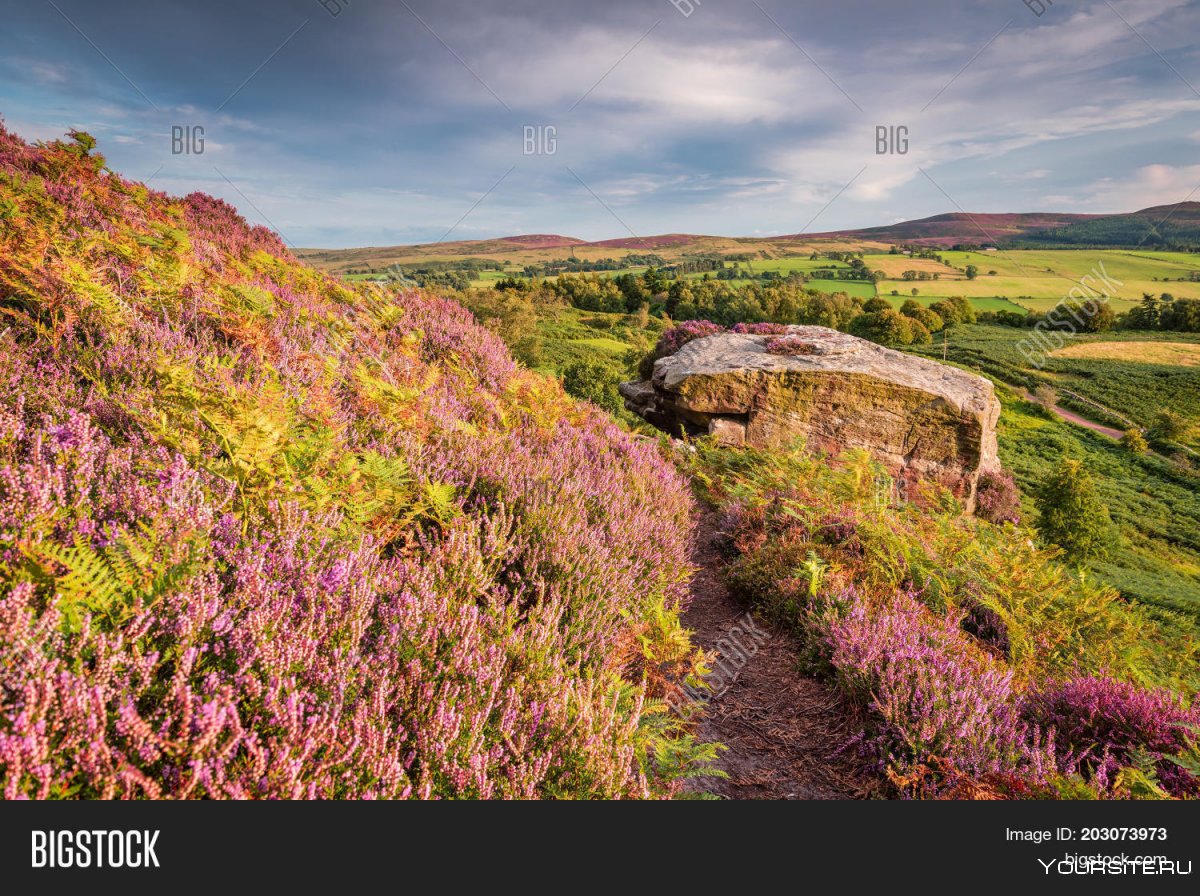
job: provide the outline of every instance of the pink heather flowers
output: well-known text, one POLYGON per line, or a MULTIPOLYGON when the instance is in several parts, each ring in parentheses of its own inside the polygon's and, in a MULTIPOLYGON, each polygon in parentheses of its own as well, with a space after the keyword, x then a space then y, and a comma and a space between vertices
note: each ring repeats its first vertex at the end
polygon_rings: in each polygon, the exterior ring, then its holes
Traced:
POLYGON ((1189 738, 1194 742, 1200 735, 1200 707, 1185 708, 1178 696, 1164 690, 1142 690, 1130 684, 1099 677, 1084 677, 1056 684, 1029 696, 1023 709, 1023 716, 1044 727, 1053 727, 1056 731, 1064 768, 1081 768, 1092 776, 1111 783, 1121 767, 1131 764, 1140 753, 1148 758, 1167 792, 1178 797, 1200 797, 1200 779, 1169 760, 1186 749, 1189 738))
POLYGON ((726 332, 725 328, 718 324, 705 320, 690 320, 679 324, 663 333, 659 340, 657 348, 655 353, 657 357, 666 357, 674 354, 690 341, 726 332))
POLYGON ((641 650, 658 650, 656 620, 682 606, 689 574, 690 494, 672 464, 594 411, 569 401, 556 384, 517 368, 501 342, 452 302, 423 295, 357 292, 294 262, 274 233, 247 226, 229 205, 198 193, 177 201, 105 172, 78 142, 30 146, 0 127, 0 294, 9 315, 0 331, 0 792, 6 798, 247 798, 640 797, 669 795, 674 785, 657 774, 653 691, 641 650))
POLYGON ((785 336, 768 340, 766 347, 767 353, 783 356, 801 356, 815 354, 816 350, 810 340, 794 336, 785 336))
POLYGON ((978 485, 976 503, 976 513, 982 518, 994 523, 1011 523, 1016 524, 1020 522, 1020 495, 1012 475, 999 469, 981 474, 978 485))
POLYGON ((850 743, 875 762, 901 796, 963 798, 1129 797, 1162 794, 1183 798, 1200 796, 1200 782, 1195 773, 1200 732, 1200 705, 1177 690, 1147 689, 1131 682, 1141 673, 1136 665, 1120 666, 1121 654, 1101 653, 1133 617, 1116 596, 1088 591, 1045 556, 1014 559, 1006 553, 1028 537, 1027 533, 906 505, 882 508, 861 487, 865 477, 852 455, 831 463, 803 453, 728 452, 699 445, 696 452, 703 487, 722 505, 721 527, 740 556, 731 566, 730 582, 742 595, 801 634, 804 657, 816 673, 827 676, 861 713, 862 729, 850 743), (1049 598, 1059 604, 1053 615, 1041 609, 1034 628, 1026 616, 1049 598), (985 577, 966 565, 982 560, 993 576, 985 577), (1080 629, 1085 614, 1104 628, 1080 629))
POLYGON ((877 744, 886 759, 903 767, 935 758, 947 761, 958 771, 976 778, 1000 774, 1017 774, 1040 783, 1053 768, 1051 756, 1038 748, 1036 729, 1021 720, 1020 703, 1014 691, 1011 671, 971 646, 955 618, 935 616, 911 594, 900 591, 885 607, 869 608, 862 599, 855 599, 846 615, 830 624, 827 636, 836 678, 845 691, 867 702, 881 722, 877 744))
POLYGON ((731 328, 731 332, 741 334, 768 335, 783 335, 789 332, 788 325, 765 322, 759 323, 737 323, 731 328))

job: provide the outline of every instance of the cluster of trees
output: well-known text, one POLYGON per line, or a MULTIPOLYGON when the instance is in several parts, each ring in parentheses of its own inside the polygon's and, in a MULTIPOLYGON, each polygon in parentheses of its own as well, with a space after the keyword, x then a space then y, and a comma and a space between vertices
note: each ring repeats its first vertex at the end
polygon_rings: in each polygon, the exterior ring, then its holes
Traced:
POLYGON ((1048 313, 1031 312, 1025 313, 1008 311, 986 312, 979 315, 980 321, 1015 327, 1036 327, 1040 325, 1060 330, 1094 333, 1114 329, 1174 331, 1179 332, 1200 332, 1200 299, 1176 299, 1168 292, 1158 297, 1145 293, 1142 302, 1136 307, 1122 314, 1115 313, 1107 301, 1082 302, 1072 299, 1066 299, 1048 313))
POLYGON ((976 322, 976 313, 969 300, 962 297, 954 297, 925 306, 914 300, 905 301, 898 312, 883 298, 872 298, 863 304, 863 313, 852 320, 848 329, 850 333, 886 345, 919 345, 932 343, 932 334, 957 324, 976 322))
POLYGON ((671 318, 677 320, 710 320, 725 326, 743 323, 815 324, 845 330, 852 319, 863 312, 863 300, 843 294, 827 294, 805 289, 801 281, 781 280, 736 287, 721 281, 675 281, 669 288, 663 304, 663 311, 671 318))
POLYGON ((724 269, 729 265, 736 266, 740 263, 750 263, 758 256, 751 253, 726 254, 722 255, 711 253, 684 254, 681 261, 664 269, 676 275, 691 273, 715 272, 724 269))
POLYGON ((1178 331, 1185 332, 1200 332, 1200 299, 1176 298, 1169 293, 1163 293, 1157 297, 1150 294, 1143 294, 1142 303, 1122 316, 1121 324, 1129 329, 1178 331))
POLYGON ((397 264, 382 268, 369 267, 356 269, 348 269, 345 273, 368 275, 378 280, 404 284, 414 284, 422 288, 439 289, 448 289, 460 292, 468 289, 472 281, 478 279, 485 270, 502 270, 504 266, 500 262, 479 258, 468 258, 459 260, 441 262, 435 261, 423 262, 418 265, 403 265, 397 264))
POLYGON ((396 276, 388 279, 407 280, 414 282, 421 288, 445 288, 460 292, 468 290, 477 273, 467 270, 429 270, 419 269, 407 273, 397 272, 396 276))
POLYGON ((890 246, 889 254, 894 255, 907 254, 913 258, 930 259, 945 264, 944 258, 937 249, 925 246, 903 244, 899 246, 895 245, 890 246))
POLYGON ((537 283, 521 280, 506 280, 496 283, 496 290, 503 293, 541 295, 587 311, 628 314, 646 312, 673 320, 709 320, 727 327, 740 323, 812 324, 843 330, 883 344, 896 345, 927 344, 935 333, 955 324, 975 322, 976 314, 968 299, 957 297, 939 301, 928 306, 909 300, 897 311, 885 298, 864 299, 841 293, 830 294, 807 289, 800 278, 765 281, 736 286, 725 280, 668 280, 662 271, 652 267, 640 275, 624 274, 614 277, 591 274, 537 283))
POLYGON ((538 264, 527 264, 523 270, 523 275, 528 278, 551 277, 564 273, 588 273, 621 270, 630 267, 647 265, 652 267, 663 268, 666 264, 665 259, 656 254, 634 254, 630 253, 620 259, 608 258, 589 261, 579 259, 573 256, 566 259, 553 260, 538 264))
POLYGON ((859 281, 876 283, 887 278, 883 271, 871 270, 866 263, 862 252, 844 252, 836 251, 818 252, 814 251, 810 256, 810 260, 821 260, 826 259, 848 265, 843 268, 822 268, 811 271, 809 276, 818 279, 830 279, 859 281))

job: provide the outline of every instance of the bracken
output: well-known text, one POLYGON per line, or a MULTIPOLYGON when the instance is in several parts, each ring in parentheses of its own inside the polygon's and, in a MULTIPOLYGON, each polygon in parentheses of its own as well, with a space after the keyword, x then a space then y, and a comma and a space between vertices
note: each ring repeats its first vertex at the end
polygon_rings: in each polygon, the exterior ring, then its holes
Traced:
POLYGON ((686 593, 691 503, 684 481, 653 445, 635 441, 592 409, 569 400, 556 384, 516 366, 501 342, 452 302, 421 294, 352 289, 296 263, 274 233, 247 225, 228 204, 199 193, 175 200, 108 172, 86 135, 34 147, 0 127, 0 790, 6 798, 642 797, 670 795, 698 749, 663 717, 664 696, 696 663, 675 618, 686 593))

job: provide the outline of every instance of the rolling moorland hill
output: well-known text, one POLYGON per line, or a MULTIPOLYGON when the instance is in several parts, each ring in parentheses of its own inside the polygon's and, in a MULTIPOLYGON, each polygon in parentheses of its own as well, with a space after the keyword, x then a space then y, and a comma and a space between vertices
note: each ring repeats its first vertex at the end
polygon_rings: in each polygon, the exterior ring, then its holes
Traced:
POLYGON ((247 224, 230 206, 200 193, 176 200, 109 172, 88 135, 32 146, 0 127, 0 654, 0 792, 6 797, 647 797, 672 793, 674 770, 699 757, 662 709, 668 677, 685 677, 696 659, 675 618, 686 592, 690 499, 684 480, 651 444, 633 441, 597 410, 567 398, 555 381, 518 368, 503 345, 458 305, 425 294, 352 289, 294 261, 275 234, 247 224))
POLYGON ((916 220, 875 227, 810 234, 798 234, 790 238, 797 240, 826 239, 848 239, 947 247, 962 243, 1005 243, 1041 232, 1069 226, 1097 216, 1060 213, 947 213, 916 220))
MULTIPOLYGON (((174 199, 108 171, 89 134, 33 146, 0 127, 0 657, 0 791, 7 798, 667 797, 717 761, 717 749, 692 735, 707 663, 678 619, 696 593, 690 556, 697 498, 709 505, 723 560, 710 571, 773 623, 796 633, 799 667, 841 694, 848 740, 816 743, 811 762, 838 751, 867 767, 886 796, 1146 797, 1199 796, 1197 643, 1162 610, 1139 606, 1066 567, 1012 522, 1011 487, 998 480, 984 506, 993 522, 968 517, 943 489, 898 502, 882 469, 864 451, 833 459, 794 449, 731 451, 702 442, 680 452, 628 434, 594 406, 569 399, 555 381, 516 364, 502 342, 456 303, 421 291, 342 282, 296 261, 273 232, 247 225, 231 206, 200 193, 174 199)), ((667 342, 700 333, 679 327, 662 335, 667 342)))
POLYGON ((1182 244, 1193 245, 1200 241, 1200 202, 1182 202, 1176 204, 1146 208, 1135 212, 1109 215, 1052 213, 997 214, 993 213, 951 213, 879 227, 814 234, 798 234, 793 239, 804 241, 815 239, 849 239, 941 247, 965 243, 988 243, 1003 246, 1032 246, 1149 247, 1182 244))
POLYGON ((798 251, 799 246, 827 249, 864 247, 877 249, 900 244, 944 249, 957 245, 995 244, 1004 247, 1158 247, 1200 243, 1200 202, 1184 202, 1115 215, 1056 213, 949 213, 877 227, 765 237, 729 237, 680 233, 623 237, 590 242, 566 236, 540 234, 522 235, 483 240, 466 240, 404 246, 298 250, 299 257, 324 269, 334 271, 420 259, 447 259, 495 256, 525 262, 561 257, 564 249, 581 258, 597 258, 614 250, 636 253, 659 253, 671 259, 688 254, 766 252, 766 257, 798 251))
POLYGON ((1154 207, 1127 214, 1106 216, 1075 221, 1060 227, 1053 227, 1026 234, 1015 241, 1041 245, 1084 246, 1144 246, 1195 245, 1200 242, 1200 202, 1184 202, 1171 205, 1154 207))

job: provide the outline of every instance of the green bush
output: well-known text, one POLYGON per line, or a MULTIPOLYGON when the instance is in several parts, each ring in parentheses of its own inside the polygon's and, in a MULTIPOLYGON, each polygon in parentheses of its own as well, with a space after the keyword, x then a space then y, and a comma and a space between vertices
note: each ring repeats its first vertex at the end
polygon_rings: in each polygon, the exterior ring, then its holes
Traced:
POLYGON ((1109 511, 1098 496, 1094 479, 1078 460, 1067 459, 1062 461, 1042 485, 1037 496, 1039 519, 1038 529, 1044 542, 1062 547, 1070 561, 1077 563, 1102 557, 1107 553, 1114 535, 1114 530, 1109 511))
MULTIPOLYGON (((883 311, 864 313, 853 319, 850 325, 849 332, 854 335, 883 345, 894 346, 913 345, 915 333, 913 320, 889 307, 883 311)), ((928 331, 922 327, 925 339, 919 344, 927 344, 930 340, 928 331)))
POLYGON ((1122 446, 1132 454, 1139 455, 1145 454, 1149 451, 1149 446, 1146 439, 1140 430, 1134 428, 1126 430, 1120 441, 1122 446))
POLYGON ((620 372, 613 366, 598 360, 587 359, 570 364, 563 371, 563 386, 566 392, 576 398, 592 402, 598 406, 613 413, 619 412, 624 405, 616 387, 621 377, 620 372))
POLYGON ((939 332, 945 327, 945 321, 938 313, 914 300, 907 300, 901 307, 900 311, 903 315, 919 322, 931 333, 939 332))

